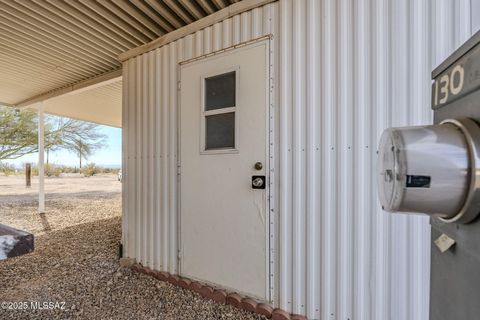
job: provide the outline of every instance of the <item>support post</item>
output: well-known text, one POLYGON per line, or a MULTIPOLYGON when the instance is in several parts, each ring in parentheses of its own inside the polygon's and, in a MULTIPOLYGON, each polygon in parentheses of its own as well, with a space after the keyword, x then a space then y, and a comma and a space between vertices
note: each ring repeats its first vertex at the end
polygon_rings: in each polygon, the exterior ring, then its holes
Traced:
POLYGON ((38 155, 39 153, 38 162, 38 170, 39 188, 38 193, 39 191, 39 202, 38 209, 39 213, 45 213, 45 202, 44 179, 44 105, 41 101, 38 109, 38 155))
POLYGON ((28 163, 27 162, 25 170, 26 180, 26 186, 27 188, 31 187, 31 165, 32 164, 28 163))

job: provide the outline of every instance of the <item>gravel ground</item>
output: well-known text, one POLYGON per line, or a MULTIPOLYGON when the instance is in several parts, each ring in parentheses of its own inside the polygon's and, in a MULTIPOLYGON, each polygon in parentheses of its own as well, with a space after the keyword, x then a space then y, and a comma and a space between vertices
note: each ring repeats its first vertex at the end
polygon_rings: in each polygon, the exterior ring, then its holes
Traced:
MULTIPOLYGON (((0 202, 0 222, 35 233, 35 253, 0 262, 0 302, 7 302, 7 306, 12 308, 25 307, 25 301, 28 310, 9 310, 4 308, 5 304, 0 305, 0 319, 191 319, 262 319, 264 318, 224 305, 219 305, 204 299, 196 294, 121 267, 118 263, 118 243, 121 237, 121 197, 119 192, 114 192, 116 181, 112 178, 112 187, 104 192, 84 193, 74 193, 75 186, 71 187, 68 198, 60 193, 56 196, 47 197, 47 214, 41 217, 36 212, 36 205, 33 195, 22 195, 21 201, 15 201, 13 193, 9 195, 11 202, 0 202), (32 309, 32 302, 41 304, 49 302, 58 303, 53 310, 43 309, 32 309)), ((84 179, 77 179, 77 183, 84 185, 84 179)), ((92 182, 96 178, 89 178, 92 182)))

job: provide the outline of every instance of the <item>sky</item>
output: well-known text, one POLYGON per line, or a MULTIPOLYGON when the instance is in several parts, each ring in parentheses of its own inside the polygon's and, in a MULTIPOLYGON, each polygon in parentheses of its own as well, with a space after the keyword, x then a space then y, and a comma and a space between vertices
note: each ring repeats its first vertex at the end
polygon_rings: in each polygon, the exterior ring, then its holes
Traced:
MULTIPOLYGON (((122 157, 122 146, 121 129, 101 125, 103 126, 99 126, 99 131, 107 136, 106 143, 106 147, 96 151, 90 158, 82 160, 82 165, 88 163, 95 163, 97 166, 113 168, 120 168, 122 157)), ((74 167, 79 167, 79 160, 78 156, 70 152, 61 150, 63 151, 50 152, 49 157, 49 163, 74 167)), ((24 163, 29 162, 36 163, 38 160, 38 153, 27 155, 17 159, 4 161, 13 164, 18 167, 22 166, 24 163)), ((46 154, 45 156, 45 162, 46 160, 46 154)))

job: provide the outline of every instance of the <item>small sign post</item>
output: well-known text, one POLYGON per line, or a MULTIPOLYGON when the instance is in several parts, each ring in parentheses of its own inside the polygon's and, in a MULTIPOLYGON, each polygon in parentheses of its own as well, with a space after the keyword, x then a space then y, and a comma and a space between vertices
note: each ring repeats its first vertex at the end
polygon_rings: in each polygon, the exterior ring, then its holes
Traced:
POLYGON ((26 186, 27 188, 31 187, 31 165, 32 164, 28 163, 27 162, 25 171, 26 179, 26 186))

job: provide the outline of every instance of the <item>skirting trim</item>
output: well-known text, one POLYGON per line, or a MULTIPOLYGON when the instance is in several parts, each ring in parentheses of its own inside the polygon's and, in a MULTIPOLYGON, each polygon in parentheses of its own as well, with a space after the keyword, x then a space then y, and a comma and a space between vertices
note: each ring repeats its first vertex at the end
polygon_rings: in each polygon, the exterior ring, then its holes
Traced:
POLYGON ((166 272, 156 271, 137 263, 131 267, 132 270, 138 272, 151 276, 161 281, 168 282, 176 286, 193 291, 201 295, 203 298, 212 300, 217 303, 224 304, 228 304, 238 308, 264 316, 269 319, 276 320, 307 320, 306 316, 291 314, 279 308, 274 309, 271 305, 263 303, 259 303, 253 299, 233 292, 228 292, 222 289, 213 287, 209 285, 166 272))

